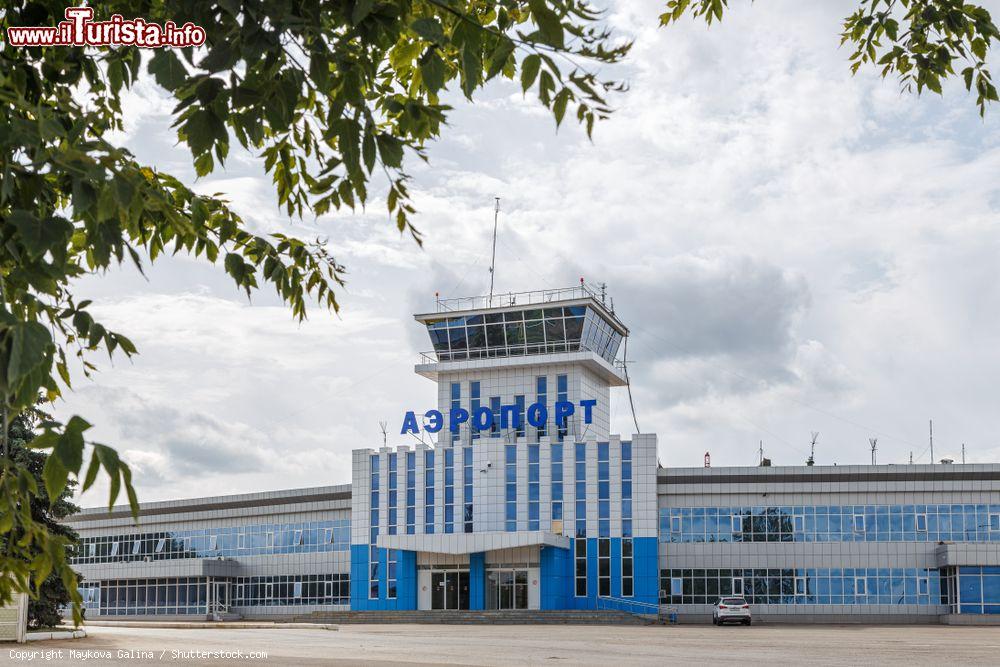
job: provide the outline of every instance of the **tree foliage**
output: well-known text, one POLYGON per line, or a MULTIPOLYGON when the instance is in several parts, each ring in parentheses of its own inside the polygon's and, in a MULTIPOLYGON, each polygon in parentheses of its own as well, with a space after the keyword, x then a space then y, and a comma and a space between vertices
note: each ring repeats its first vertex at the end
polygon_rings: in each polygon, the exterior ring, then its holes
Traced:
MULTIPOLYGON (((447 91, 470 98, 491 79, 512 79, 551 113, 558 127, 570 114, 591 134, 595 122, 610 115, 609 97, 625 86, 600 74, 601 67, 622 61, 632 45, 609 32, 602 15, 583 0, 183 0, 169 2, 112 0, 94 5, 97 21, 119 14, 162 24, 191 22, 207 29, 204 48, 145 52, 137 48, 13 47, 4 42, 0 55, 0 423, 0 534, 8 535, 0 561, 0 602, 14 590, 37 592, 53 571, 66 583, 79 621, 79 601, 65 557, 65 540, 31 515, 32 502, 44 495, 58 500, 75 480, 85 492, 103 470, 110 483, 109 506, 124 492, 135 514, 138 507, 130 470, 113 448, 85 440, 90 424, 80 416, 40 422, 32 447, 50 452, 42 471, 42 488, 25 466, 12 458, 6 427, 11 417, 31 408, 40 392, 51 402, 71 385, 73 367, 91 373, 93 353, 135 355, 133 342, 94 319, 90 302, 74 297, 74 280, 128 262, 139 268, 167 253, 182 253, 220 264, 240 290, 274 289, 296 318, 304 319, 309 303, 335 310, 344 272, 325 241, 253 232, 220 195, 199 195, 179 178, 140 161, 111 138, 123 125, 122 95, 139 80, 149 76, 174 96, 173 127, 200 178, 224 166, 234 142, 260 159, 285 213, 300 216, 367 205, 373 180, 384 188, 384 204, 393 224, 419 241, 405 167, 407 159, 427 159, 426 145, 440 135, 448 117, 447 91)), ((846 20, 844 38, 858 46, 853 65, 875 62, 900 76, 904 85, 937 90, 958 57, 971 63, 961 76, 978 91, 980 108, 997 97, 985 64, 986 51, 998 32, 984 9, 954 0, 861 0, 860 13, 846 20)), ((0 8, 4 26, 53 26, 64 18, 65 0, 7 0, 0 8)), ((713 21, 721 18, 727 0, 669 0, 664 25, 687 13, 713 21)))
POLYGON ((71 591, 76 591, 77 579, 72 570, 64 565, 69 552, 77 542, 77 534, 61 521, 80 510, 71 500, 76 484, 70 480, 58 495, 51 499, 43 481, 48 455, 33 448, 36 426, 46 420, 47 416, 36 408, 30 408, 12 417, 8 426, 6 442, 11 463, 25 473, 28 485, 38 490, 29 499, 25 509, 34 525, 47 533, 48 539, 41 543, 35 541, 26 549, 19 549, 17 544, 26 537, 22 530, 16 528, 0 533, 0 549, 6 554, 14 553, 29 567, 41 567, 48 570, 48 574, 39 576, 40 584, 37 588, 37 595, 30 600, 28 610, 28 626, 34 628, 57 625, 61 619, 60 610, 71 602, 71 591))
MULTIPOLYGON (((416 237, 404 163, 407 154, 426 160, 426 144, 439 135, 450 108, 441 98, 450 88, 469 98, 491 78, 513 79, 552 113, 557 125, 571 112, 588 132, 611 112, 605 96, 623 87, 587 69, 621 60, 630 48, 604 28, 602 16, 580 0, 345 0, 238 0, 158 2, 107 2, 94 6, 97 21, 119 14, 162 24, 191 22, 208 30, 204 48, 147 52, 135 48, 13 47, 5 43, 0 54, 0 360, 3 423, 32 406, 40 391, 51 402, 70 386, 74 365, 90 375, 93 353, 135 355, 133 342, 94 319, 88 301, 74 298, 74 279, 128 262, 140 269, 165 253, 185 253, 219 264, 248 296, 265 285, 276 291, 299 320, 311 302, 336 311, 343 270, 323 241, 253 233, 221 196, 201 196, 175 176, 141 162, 110 138, 123 127, 122 95, 142 77, 151 77, 176 98, 173 127, 201 177, 225 165, 233 141, 261 159, 286 213, 299 216, 366 204, 372 178, 385 182, 385 205, 395 225, 416 237)), ((19 589, 37 594, 50 572, 59 572, 73 598, 75 619, 79 620, 79 598, 65 559, 65 541, 32 516, 30 505, 44 493, 29 470, 12 458, 6 439, 0 451, 0 533, 9 535, 0 562, 0 601, 19 589)), ((129 469, 113 448, 84 439, 90 423, 75 415, 63 424, 46 419, 31 446, 51 452, 41 474, 49 498, 59 498, 75 479, 86 492, 103 469, 110 481, 109 507, 123 490, 135 514, 138 507, 129 469)), ((0 13, 6 26, 51 26, 63 19, 65 0, 6 1, 0 13)))
MULTIPOLYGON (((80 510, 72 501, 76 483, 70 480, 60 495, 51 502, 43 481, 43 473, 48 457, 44 452, 31 448, 35 426, 48 418, 36 408, 17 414, 11 421, 8 430, 10 458, 32 476, 38 488, 38 495, 30 499, 30 510, 33 521, 42 526, 63 545, 63 554, 74 548, 78 540, 77 533, 62 522, 80 510)), ((61 610, 72 602, 69 590, 77 590, 76 579, 69 568, 55 568, 44 580, 39 588, 37 597, 30 600, 28 607, 28 626, 33 629, 58 625, 61 621, 61 610)), ((0 548, 4 547, 7 540, 17 540, 19 536, 15 533, 0 534, 0 548)))
MULTIPOLYGON (((959 0, 861 0, 858 9, 844 20, 840 44, 849 44, 855 49, 850 55, 851 70, 854 74, 864 65, 876 65, 884 78, 895 74, 903 91, 920 93, 926 88, 941 95, 943 80, 956 75, 956 62, 962 63, 961 76, 967 90, 975 93, 980 115, 984 115, 987 103, 998 101, 998 93, 986 63, 988 50, 994 41, 1000 41, 1000 32, 986 9, 980 5, 959 0)), ((729 0, 668 0, 666 11, 660 17, 662 25, 670 25, 686 14, 705 20, 709 25, 722 19, 729 0)))

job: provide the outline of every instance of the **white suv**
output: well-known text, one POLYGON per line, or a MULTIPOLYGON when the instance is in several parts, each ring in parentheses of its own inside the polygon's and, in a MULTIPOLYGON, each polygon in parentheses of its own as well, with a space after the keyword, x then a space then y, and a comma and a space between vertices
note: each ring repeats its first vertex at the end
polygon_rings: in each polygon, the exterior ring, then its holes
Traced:
POLYGON ((751 625, 751 614, 749 606, 745 599, 733 597, 720 598, 714 607, 713 612, 713 625, 722 625, 728 622, 737 622, 747 625, 751 625))

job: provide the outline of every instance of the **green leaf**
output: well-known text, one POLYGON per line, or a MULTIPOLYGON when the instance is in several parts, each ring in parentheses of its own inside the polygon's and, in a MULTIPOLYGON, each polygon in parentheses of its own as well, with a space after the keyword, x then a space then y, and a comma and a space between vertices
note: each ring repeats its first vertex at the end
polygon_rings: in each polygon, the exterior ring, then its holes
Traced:
POLYGON ((225 126, 215 113, 205 108, 201 108, 191 114, 181 128, 193 155, 197 156, 210 149, 216 139, 223 140, 228 137, 225 126))
POLYGON ((224 262, 225 270, 238 282, 242 282, 243 276, 245 269, 245 263, 242 257, 236 253, 227 253, 224 262))
POLYGON ((482 64, 478 47, 467 44, 462 46, 461 54, 462 88, 467 98, 471 98, 473 93, 480 83, 480 78, 482 74, 482 64))
POLYGON ((48 495, 51 504, 55 502, 65 489, 68 477, 68 471, 63 465, 58 456, 48 456, 43 469, 43 479, 48 495))
POLYGON ((170 91, 175 91, 187 82, 188 73, 182 62, 177 56, 174 49, 165 48, 155 50, 148 66, 148 71, 153 74, 158 84, 170 91))
POLYGON ((402 165, 403 155, 403 143, 397 138, 388 134, 379 134, 376 139, 377 146, 381 160, 387 167, 394 168, 398 168, 402 165))
POLYGON ((566 107, 572 93, 568 88, 563 88, 556 96, 553 103, 553 112, 558 126, 560 125, 565 115, 566 107))
POLYGON ((547 0, 529 0, 528 4, 532 15, 536 23, 545 42, 550 45, 560 49, 564 48, 564 30, 562 24, 558 15, 551 9, 547 0))
POLYGON ((521 65, 521 81, 522 89, 525 93, 532 87, 538 75, 541 62, 541 57, 537 54, 531 54, 524 58, 521 65))
POLYGON ((367 17, 371 12, 375 4, 375 0, 356 0, 351 15, 351 21, 353 25, 357 25, 367 17))
POLYGON ((91 455, 91 459, 81 489, 82 493, 90 488, 96 480, 100 467, 100 462, 95 450, 91 455))
POLYGON ((497 75, 502 69, 515 48, 514 41, 507 39, 502 39, 493 51, 490 56, 488 73, 486 78, 490 79, 497 75))
POLYGON ((979 60, 985 60, 987 52, 987 42, 979 36, 971 41, 970 48, 979 60))
POLYGON ((73 416, 66 425, 53 451, 53 455, 59 458, 62 464, 67 470, 75 473, 79 471, 82 465, 84 446, 83 432, 92 426, 78 416, 73 416))
POLYGON ((362 145, 362 154, 365 166, 370 174, 374 167, 376 159, 376 148, 375 139, 371 132, 370 128, 366 128, 363 138, 362 145))
POLYGON ((20 322, 10 327, 11 344, 10 355, 6 376, 9 385, 15 385, 19 383, 36 369, 47 364, 51 358, 52 342, 51 335, 46 327, 37 322, 20 322))
POLYGON ((419 36, 425 40, 441 45, 445 44, 447 40, 440 22, 435 18, 420 18, 413 22, 410 27, 419 36))
POLYGON ((421 60, 420 69, 425 87, 432 93, 436 93, 444 86, 445 80, 445 66, 444 62, 437 54, 435 50, 429 50, 421 60))

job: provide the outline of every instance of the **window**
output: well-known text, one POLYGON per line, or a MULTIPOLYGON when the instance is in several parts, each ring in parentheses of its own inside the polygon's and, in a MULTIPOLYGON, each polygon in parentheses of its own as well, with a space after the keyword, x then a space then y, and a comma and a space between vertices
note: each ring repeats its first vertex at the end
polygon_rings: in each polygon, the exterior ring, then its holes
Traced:
MULTIPOLYGON (((557 401, 568 401, 568 379, 566 375, 557 375, 557 401)), ((568 433, 567 417, 562 417, 558 425, 558 440, 563 441, 568 433)))
POLYGON ((303 534, 301 530, 297 530, 293 532, 292 546, 301 546, 303 543, 303 534))
POLYGON ((501 397, 490 397, 490 409, 492 413, 492 422, 490 430, 491 437, 498 437, 500 434, 501 408, 501 397))
POLYGON ((921 577, 917 579, 918 595, 924 596, 929 594, 929 579, 926 577, 921 577))
POLYGON ((475 423, 475 416, 476 411, 481 405, 481 384, 478 380, 470 383, 470 425, 471 439, 476 440, 480 438, 479 430, 475 423))
POLYGON ((598 540, 598 595, 606 597, 611 595, 611 553, 610 539, 604 538, 598 540))
POLYGON ((680 534, 681 530, 681 516, 671 516, 671 532, 680 534))
POLYGON ((732 579, 732 594, 735 596, 744 596, 744 581, 742 577, 737 577, 732 579))
POLYGON ((390 549, 387 553, 387 598, 392 599, 397 599, 398 579, 398 551, 390 549))
POLYGON ((621 574, 622 578, 621 585, 621 593, 622 597, 632 597, 634 593, 633 540, 629 538, 623 538, 621 542, 621 574))
POLYGON ((867 596, 867 578, 863 577, 855 577, 855 596, 867 596))
MULTIPOLYGON (((457 409, 461 408, 461 384, 456 382, 457 383, 451 383, 450 394, 451 392, 451 409, 457 409)), ((452 442, 457 442, 460 437, 460 427, 459 430, 450 433, 450 435, 452 442)))
POLYGON ((586 485, 586 448, 585 443, 575 443, 575 501, 576 537, 581 538, 586 537, 587 533, 586 518, 587 520, 586 485))
POLYGON ((295 581, 293 584, 293 598, 302 598, 302 581, 295 581))
POLYGON ((156 544, 155 549, 155 553, 160 553, 163 551, 165 544, 165 538, 159 538, 156 544))
POLYGON ((1000 531, 1000 514, 990 514, 989 519, 989 531, 1000 531))
POLYGON ((473 451, 472 447, 463 447, 463 475, 464 533, 473 533, 473 451))
POLYGON ((141 545, 142 544, 141 540, 135 540, 133 543, 132 552, 131 550, 132 555, 138 555, 140 551, 141 545))
POLYGON ((517 469, 516 465, 517 455, 517 449, 516 445, 505 445, 505 530, 509 532, 513 532, 517 530, 517 469))
POLYGON ((444 472, 444 533, 449 534, 454 533, 454 449, 447 447, 444 451, 444 461, 445 465, 444 472))
POLYGON ((587 544, 586 539, 575 539, 575 597, 587 597, 587 544))
POLYGON ((804 532, 804 515, 793 515, 793 532, 798 533, 804 532))
POLYGON ((515 434, 517 438, 524 438, 526 433, 525 424, 525 395, 515 395, 514 399, 516 416, 515 421, 516 427, 515 434))
POLYGON ((916 531, 921 532, 927 532, 927 518, 926 514, 915 514, 915 521, 916 531))
POLYGON ((435 531, 435 489, 434 450, 424 450, 425 514, 425 534, 433 534, 435 531))
POLYGON ((115 556, 118 554, 119 544, 118 542, 111 542, 110 556, 115 556))
POLYGON ((610 475, 609 452, 609 443, 597 443, 598 477, 598 537, 610 537, 610 475))
POLYGON ((670 579, 670 592, 671 596, 681 596, 683 593, 683 579, 680 577, 675 577, 670 579))
POLYGON ((398 512, 397 508, 398 502, 398 477, 397 468, 398 462, 396 453, 390 453, 388 459, 388 514, 387 529, 389 535, 397 535, 398 512))
POLYGON ((865 532, 866 528, 865 521, 865 515, 861 514, 855 514, 853 517, 853 526, 855 532, 865 532))
POLYGON ((539 455, 540 457, 539 444, 528 445, 528 530, 535 531, 539 530, 540 498, 540 466, 539 455))
MULTIPOLYGON (((536 402, 544 406, 547 406, 547 378, 544 376, 538 376, 536 379, 536 402)), ((547 436, 547 423, 543 423, 542 426, 537 427, 537 437, 541 438, 547 436)))
POLYGON ((379 492, 380 484, 379 474, 380 470, 379 455, 370 455, 370 494, 371 498, 369 532, 370 539, 369 546, 369 599, 379 599, 379 551, 376 545, 379 532, 379 512, 380 496, 379 492))
MULTIPOLYGON (((551 446, 551 521, 563 521, 563 444, 554 442, 551 446)), ((564 533, 564 530, 559 530, 560 535, 564 533)))
MULTIPOLYGON (((742 533, 743 527, 743 521, 741 515, 733 515, 731 518, 731 531, 734 533, 742 533)), ((678 528, 678 532, 680 532, 678 528)))
POLYGON ((406 534, 415 534, 415 486, 416 452, 406 452, 406 534))
POLYGON ((807 582, 805 577, 795 577, 794 585, 795 595, 798 596, 805 596, 807 593, 807 582))
POLYGON ((621 442, 621 532, 623 538, 632 537, 632 475, 631 442, 621 442))

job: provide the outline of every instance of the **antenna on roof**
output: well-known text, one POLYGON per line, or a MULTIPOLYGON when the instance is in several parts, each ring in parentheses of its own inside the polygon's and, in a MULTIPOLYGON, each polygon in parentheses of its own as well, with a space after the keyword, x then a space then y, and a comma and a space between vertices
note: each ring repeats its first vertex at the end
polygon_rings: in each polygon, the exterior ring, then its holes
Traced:
POLYGON ((933 421, 929 419, 929 439, 930 457, 930 461, 932 465, 934 462, 933 437, 933 421))
POLYGON ((492 307, 492 303, 494 288, 495 267, 496 247, 497 236, 498 218, 500 207, 500 198, 495 196, 495 210, 494 225, 492 247, 492 257, 489 271, 490 275, 489 307, 492 307))
POLYGON ((869 442, 871 449, 872 465, 876 465, 877 459, 877 438, 870 438, 869 442))
POLYGON ((814 462, 815 446, 819 436, 819 432, 811 432, 811 444, 810 455, 806 463, 807 466, 813 466, 814 462))
POLYGON ((387 421, 379 421, 379 425, 383 436, 383 446, 387 446, 387 421))

